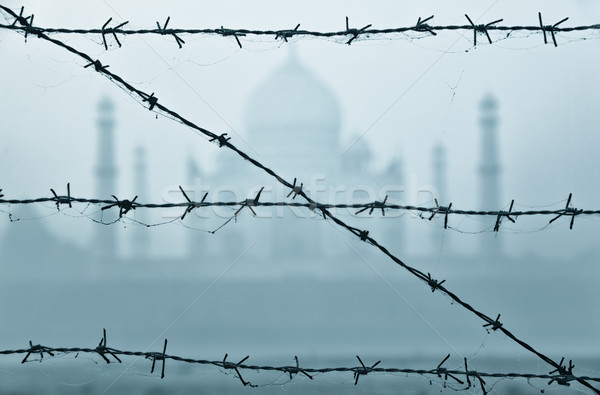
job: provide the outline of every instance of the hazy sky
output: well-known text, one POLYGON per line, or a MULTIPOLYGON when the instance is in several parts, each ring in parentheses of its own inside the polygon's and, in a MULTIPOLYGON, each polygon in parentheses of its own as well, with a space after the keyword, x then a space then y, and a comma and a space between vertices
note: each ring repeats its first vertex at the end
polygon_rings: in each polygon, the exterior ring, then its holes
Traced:
MULTIPOLYGON (((499 99, 499 145, 503 182, 501 202, 538 206, 560 202, 573 192, 575 206, 585 208, 597 207, 600 190, 598 176, 600 138, 596 132, 600 121, 597 94, 600 90, 598 33, 572 34, 558 34, 559 48, 544 44, 541 34, 518 34, 505 41, 502 34, 491 34, 495 44, 489 45, 482 35, 473 49, 471 33, 445 32, 434 38, 390 40, 385 37, 344 46, 339 40, 292 40, 291 45, 267 39, 241 38, 244 48, 240 50, 233 38, 182 36, 186 43, 180 51, 172 37, 122 37, 123 48, 118 48, 109 36, 110 50, 105 52, 99 36, 61 36, 65 41, 101 59, 114 72, 145 91, 155 92, 161 101, 198 124, 216 132, 229 132, 237 144, 245 133, 244 107, 251 90, 290 55, 287 47, 294 45, 302 62, 317 73, 337 95, 342 111, 342 150, 367 129, 362 137, 375 153, 374 169, 381 169, 396 155, 404 161, 405 180, 414 179, 418 185, 431 184, 431 150, 438 141, 447 145, 449 195, 457 208, 476 208, 478 204, 479 125, 478 102, 490 91, 499 99)), ((148 112, 103 77, 81 67, 83 62, 49 43, 30 37, 26 43, 16 32, 1 31, 0 81, 3 116, 0 132, 0 186, 8 197, 42 196, 70 181, 76 194, 90 196, 94 193, 94 178, 97 102, 106 94, 116 102, 119 194, 133 193, 134 147, 144 145, 149 157, 150 188, 155 201, 160 201, 164 189, 185 182, 185 158, 193 154, 205 171, 213 171, 218 148, 178 124, 148 112)), ((465 13, 483 23, 504 17, 504 24, 536 25, 539 10, 548 24, 569 16, 566 26, 599 23, 600 4, 593 1, 484 1, 443 2, 439 1, 405 2, 292 2, 284 7, 278 2, 213 2, 207 3, 87 1, 85 2, 4 1, 15 10, 22 4, 40 26, 99 27, 111 16, 115 22, 130 20, 128 27, 151 27, 171 16, 170 27, 209 27, 292 28, 299 22, 304 29, 341 30, 348 15, 351 26, 389 27, 414 24, 418 18, 435 14, 435 24, 465 24, 465 13)), ((578 219, 572 242, 585 249, 593 245, 597 220, 578 219)))

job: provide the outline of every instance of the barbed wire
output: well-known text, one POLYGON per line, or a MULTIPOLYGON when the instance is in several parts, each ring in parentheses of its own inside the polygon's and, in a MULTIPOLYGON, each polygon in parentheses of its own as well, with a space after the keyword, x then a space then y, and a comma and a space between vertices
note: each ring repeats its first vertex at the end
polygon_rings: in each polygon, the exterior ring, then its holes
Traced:
MULTIPOLYGON (((85 68, 93 66, 93 70, 106 77, 118 86, 143 103, 148 103, 148 110, 159 113, 187 126, 197 133, 208 137, 210 142, 214 142, 221 147, 225 147, 233 151, 241 157, 273 177, 281 184, 291 190, 295 196, 302 196, 310 205, 319 203, 309 197, 303 189, 303 184, 296 185, 296 179, 291 183, 280 176, 273 170, 252 157, 230 142, 231 138, 225 133, 217 134, 198 125, 160 103, 154 93, 149 94, 135 87, 118 75, 108 70, 109 65, 104 65, 98 60, 57 39, 52 38, 39 30, 34 36, 52 43, 87 61, 85 68)), ((539 351, 526 342, 518 338, 499 321, 500 314, 494 319, 480 311, 460 298, 440 282, 429 275, 407 264, 370 236, 368 230, 359 229, 351 226, 335 216, 326 208, 320 208, 323 218, 330 219, 337 225, 349 231, 361 240, 377 248, 394 262, 425 283, 434 291, 438 290, 449 297, 455 302, 485 322, 484 326, 487 330, 500 331, 513 341, 562 373, 567 371, 565 367, 539 351)), ((23 7, 19 15, 7 7, 0 4, 0 8, 15 18, 15 22, 23 26, 30 26, 34 16, 23 17, 23 7)), ((578 382, 599 395, 600 391, 584 379, 577 379, 578 382)), ((246 206, 250 207, 253 201, 258 200, 260 192, 255 199, 247 199, 246 206)))
POLYGON ((150 374, 153 374, 159 362, 161 379, 165 378, 166 361, 171 360, 187 364, 210 365, 235 372, 236 376, 244 386, 255 387, 260 386, 242 378, 241 371, 274 371, 288 374, 290 380, 300 374, 313 381, 315 374, 344 373, 350 371, 353 375, 354 385, 358 384, 360 377, 372 373, 417 375, 432 379, 436 377, 442 381, 444 387, 449 382, 456 385, 465 386, 461 390, 466 390, 475 386, 470 379, 476 379, 484 395, 488 393, 487 384, 484 378, 516 378, 547 380, 549 385, 555 382, 564 386, 569 386, 571 382, 584 380, 594 382, 600 382, 600 377, 578 376, 573 374, 574 365, 571 360, 567 366, 562 358, 559 367, 546 374, 521 372, 496 372, 492 373, 469 369, 467 358, 463 358, 464 369, 450 369, 443 366, 450 358, 450 353, 433 369, 423 369, 392 367, 380 367, 381 360, 370 365, 364 363, 360 356, 356 356, 360 365, 352 367, 323 367, 317 368, 301 367, 297 355, 293 358, 295 365, 261 365, 244 363, 251 357, 248 355, 236 363, 227 361, 229 355, 225 354, 222 360, 200 359, 167 354, 167 339, 164 340, 162 352, 148 351, 128 351, 107 346, 106 328, 102 337, 97 347, 50 347, 39 344, 34 345, 30 340, 28 348, 0 350, 0 355, 25 355, 21 363, 34 361, 31 357, 39 354, 39 361, 52 357, 59 353, 64 354, 85 354, 99 355, 107 364, 114 363, 122 363, 120 356, 131 356, 142 357, 151 361, 150 374))
MULTIPOLYGON (((179 188, 186 201, 178 203, 142 203, 137 201, 137 195, 132 199, 120 199, 113 195, 112 199, 80 198, 71 195, 70 183, 67 183, 67 195, 58 195, 54 189, 49 189, 54 196, 25 199, 5 199, 0 188, 0 205, 25 205, 43 203, 54 203, 59 211, 61 205, 67 205, 71 208, 73 203, 104 205, 100 210, 105 210, 115 207, 119 209, 119 218, 131 211, 142 208, 151 209, 185 208, 180 218, 183 221, 187 215, 195 209, 206 207, 232 207, 237 208, 234 217, 246 206, 255 217, 256 213, 251 207, 285 207, 308 208, 312 211, 326 209, 358 209, 353 215, 364 213, 370 215, 381 210, 381 215, 385 216, 386 210, 396 210, 428 213, 432 215, 419 217, 430 221, 437 215, 444 216, 444 229, 448 229, 448 216, 453 215, 480 216, 488 216, 497 217, 493 231, 498 232, 504 217, 514 223, 519 216, 555 216, 548 222, 551 223, 563 216, 571 217, 569 229, 573 229, 574 217, 582 215, 600 215, 600 210, 582 209, 571 207, 572 194, 569 195, 565 208, 549 210, 533 210, 513 211, 514 204, 513 200, 508 211, 498 210, 467 210, 452 208, 452 202, 447 206, 440 206, 436 198, 434 207, 387 203, 388 195, 381 201, 375 201, 359 203, 331 203, 283 201, 260 201, 260 191, 255 198, 238 201, 206 201, 209 192, 206 192, 200 201, 192 201, 180 185, 179 188)), ((292 195, 293 189, 288 196, 292 195)))
MULTIPOLYGON (((172 36, 180 49, 186 42, 178 35, 205 35, 225 37, 233 37, 240 48, 242 48, 242 37, 254 36, 261 37, 265 36, 286 42, 293 38, 347 38, 346 44, 351 45, 354 41, 368 40, 374 37, 397 35, 401 33, 418 33, 433 37, 444 31, 473 31, 473 45, 478 45, 477 36, 481 34, 486 36, 488 42, 492 45, 491 31, 507 32, 511 33, 523 31, 543 34, 545 44, 548 44, 547 34, 549 34, 555 47, 559 45, 556 40, 556 33, 563 32, 579 32, 593 30, 600 31, 600 24, 561 27, 569 18, 564 18, 555 23, 547 25, 543 23, 542 14, 538 13, 538 25, 497 25, 505 19, 498 19, 487 23, 475 24, 467 14, 464 15, 469 24, 457 25, 431 25, 434 15, 424 18, 419 17, 415 25, 411 25, 386 28, 372 28, 372 24, 368 24, 360 28, 351 27, 347 16, 344 30, 330 31, 306 30, 300 28, 300 22, 292 29, 263 29, 229 28, 168 28, 170 15, 163 25, 156 21, 157 28, 147 29, 130 29, 124 28, 130 21, 125 21, 113 27, 109 27, 112 17, 107 20, 101 28, 81 28, 47 27, 33 26, 33 15, 26 18, 28 25, 0 24, 0 28, 22 31, 26 34, 73 34, 77 35, 96 34, 101 36, 104 47, 108 50, 107 34, 112 36, 119 47, 123 46, 117 36, 140 35, 149 35, 172 36)), ((23 7, 18 17, 23 18, 23 7)))

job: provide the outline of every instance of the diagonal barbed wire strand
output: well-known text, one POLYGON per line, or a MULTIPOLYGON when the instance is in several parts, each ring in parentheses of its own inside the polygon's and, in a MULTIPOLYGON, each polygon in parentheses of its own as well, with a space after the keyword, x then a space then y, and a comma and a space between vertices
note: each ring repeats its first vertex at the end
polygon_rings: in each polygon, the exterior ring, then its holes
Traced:
POLYGON ((5 24, 0 24, 0 28, 21 31, 27 34, 70 34, 75 35, 96 34, 101 35, 103 45, 108 50, 107 35, 112 35, 118 46, 122 46, 118 36, 141 35, 149 35, 172 36, 180 49, 185 42, 179 35, 205 35, 227 37, 233 37, 240 48, 243 48, 240 38, 249 36, 262 37, 270 37, 276 40, 282 40, 286 42, 293 38, 347 38, 346 44, 351 45, 353 42, 383 36, 397 35, 403 33, 418 33, 433 37, 439 32, 450 31, 473 31, 474 45, 477 45, 477 34, 484 34, 491 45, 492 40, 488 32, 492 31, 507 32, 535 32, 543 34, 545 43, 549 43, 545 34, 549 33, 555 46, 557 46, 555 34, 561 32, 600 31, 600 24, 560 27, 569 18, 563 18, 559 22, 548 25, 544 24, 540 13, 538 13, 539 24, 533 25, 498 25, 504 19, 500 19, 484 24, 475 24, 466 13, 465 17, 468 24, 435 25, 430 23, 434 15, 423 19, 419 17, 415 25, 410 25, 387 28, 374 28, 369 24, 361 28, 351 28, 347 16, 345 30, 324 31, 300 29, 300 23, 294 29, 258 29, 236 28, 178 28, 168 27, 170 16, 163 25, 156 21, 157 28, 128 29, 123 27, 129 23, 129 20, 113 27, 108 27, 113 18, 108 19, 101 28, 74 28, 33 26, 33 18, 27 25, 5 24))
POLYGON ((180 185, 179 187, 187 201, 176 203, 142 203, 137 201, 137 196, 132 199, 118 199, 115 195, 111 195, 113 199, 82 198, 71 195, 70 190, 70 184, 67 184, 68 195, 59 195, 52 189, 53 196, 24 199, 6 199, 0 188, 0 205, 24 205, 44 203, 55 203, 58 210, 62 204, 71 207, 73 203, 103 205, 102 210, 114 207, 119 208, 121 217, 131 210, 142 208, 146 209, 185 208, 181 217, 182 221, 192 210, 204 207, 231 207, 239 209, 247 207, 252 211, 252 207, 285 207, 308 208, 312 211, 326 209, 357 209, 354 215, 364 213, 371 215, 379 209, 384 217, 386 211, 395 210, 419 212, 432 214, 430 216, 421 218, 431 220, 437 215, 444 216, 444 228, 448 228, 448 216, 453 215, 478 216, 487 216, 496 217, 496 223, 493 230, 498 231, 504 218, 508 219, 514 223, 519 216, 553 216, 550 223, 563 216, 569 216, 572 220, 577 216, 600 215, 600 209, 577 209, 570 206, 572 194, 570 195, 565 208, 549 210, 520 210, 513 211, 514 199, 509 210, 468 210, 452 208, 452 203, 445 207, 437 205, 433 207, 387 203, 387 197, 382 201, 375 201, 359 203, 332 203, 284 201, 261 201, 257 199, 248 199, 240 201, 206 201, 207 192, 201 201, 191 201, 180 185))
POLYGON ((572 371, 574 366, 570 360, 568 366, 563 366, 564 358, 560 363, 563 368, 554 370, 546 374, 522 372, 486 372, 469 369, 467 358, 463 358, 464 370, 450 369, 443 366, 450 358, 450 354, 446 355, 436 367, 431 369, 424 369, 393 367, 378 367, 380 360, 369 366, 357 355, 360 365, 352 367, 323 367, 317 368, 301 367, 297 356, 294 357, 295 365, 261 365, 244 363, 250 358, 249 354, 237 363, 227 361, 228 354, 221 360, 200 359, 167 354, 167 339, 165 339, 162 352, 146 351, 133 351, 123 350, 107 346, 106 330, 104 328, 102 337, 97 347, 49 347, 29 341, 29 347, 20 349, 8 349, 0 350, 0 355, 25 355, 20 363, 25 363, 33 360, 33 356, 39 355, 39 361, 43 360, 46 353, 46 358, 55 357, 57 353, 66 354, 79 353, 98 355, 108 364, 117 362, 122 363, 120 356, 132 356, 143 357, 152 361, 150 374, 154 373, 158 361, 161 365, 161 378, 165 377, 166 360, 170 360, 188 364, 209 365, 236 372, 238 378, 244 386, 257 387, 259 386, 243 379, 240 371, 275 371, 288 374, 291 381, 295 375, 301 374, 313 381, 313 374, 320 374, 352 372, 355 386, 361 377, 372 373, 418 375, 430 378, 437 377, 442 380, 444 387, 448 381, 455 384, 465 385, 464 390, 471 388, 473 384, 471 378, 478 380, 483 393, 487 394, 485 378, 517 378, 547 380, 549 385, 555 382, 568 387, 572 381, 582 381, 600 382, 600 377, 582 376, 575 376, 572 371))
MULTIPOLYGON (((92 66, 94 70, 142 101, 148 103, 148 110, 160 113, 191 128, 198 134, 202 134, 208 137, 209 141, 217 143, 221 148, 225 147, 233 151, 256 167, 261 169, 274 178, 281 184, 290 189, 294 196, 300 196, 310 203, 316 206, 317 202, 310 198, 302 188, 302 184, 298 185, 285 180, 274 171, 232 144, 226 133, 220 135, 201 127, 160 103, 154 93, 148 94, 135 87, 116 74, 108 70, 109 65, 103 65, 99 60, 95 60, 89 55, 57 39, 50 37, 42 32, 36 32, 34 36, 52 43, 87 61, 85 68, 92 66)), ((566 367, 542 353, 526 342, 518 338, 499 321, 500 314, 494 319, 476 309, 470 304, 464 301, 437 280, 417 269, 407 264, 370 236, 368 230, 363 230, 350 226, 335 216, 327 208, 319 208, 325 220, 330 219, 356 236, 362 241, 372 245, 377 248, 397 264, 432 288, 432 291, 438 290, 448 296, 455 302, 474 314, 485 322, 484 327, 494 331, 499 330, 512 340, 560 372, 566 371, 566 367)), ((0 8, 9 14, 22 26, 29 26, 34 16, 24 17, 22 8, 19 15, 6 6, 0 5, 0 8)), ((579 383, 600 395, 600 391, 584 379, 577 379, 579 383)), ((260 196, 260 191, 255 199, 260 196)))

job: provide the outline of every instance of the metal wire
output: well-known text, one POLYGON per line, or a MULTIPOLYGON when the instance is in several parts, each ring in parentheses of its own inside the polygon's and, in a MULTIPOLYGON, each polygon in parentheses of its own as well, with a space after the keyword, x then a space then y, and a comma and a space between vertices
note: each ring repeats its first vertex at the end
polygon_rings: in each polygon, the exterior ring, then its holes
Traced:
MULTIPOLYGON (((293 184, 285 180, 274 171, 235 146, 230 140, 226 133, 218 134, 201 127, 160 103, 154 93, 148 94, 136 88, 118 75, 108 70, 109 65, 104 65, 99 61, 63 42, 38 31, 35 36, 59 46, 73 54, 79 56, 87 62, 85 68, 93 66, 93 70, 104 76, 133 96, 148 104, 148 110, 160 113, 189 127, 197 133, 207 136, 211 142, 215 142, 221 147, 225 147, 233 151, 256 167, 264 171, 293 192, 295 196, 300 196, 316 207, 317 202, 310 198, 302 188, 302 184, 296 186, 296 179, 293 184)), ((569 370, 561 363, 557 362, 542 353, 526 342, 518 338, 500 322, 500 313, 495 319, 481 312, 468 303, 464 301, 437 280, 417 269, 408 265, 369 235, 369 231, 356 228, 349 225, 335 216, 326 208, 320 207, 324 219, 330 219, 356 236, 362 241, 372 245, 377 248, 405 270, 431 287, 432 291, 438 290, 448 296, 455 302, 474 314, 485 322, 484 326, 490 330, 495 331, 499 330, 512 340, 551 366, 561 374, 565 373, 569 370)), ((30 26, 34 16, 23 17, 23 8, 19 15, 7 7, 0 5, 0 8, 9 14, 22 26, 30 26)), ((584 379, 577 379, 578 382, 599 395, 600 391, 584 379)), ((256 198, 246 200, 246 206, 251 206, 253 201, 258 201, 260 191, 256 198)))
MULTIPOLYGON (((175 203, 139 203, 136 196, 132 199, 118 199, 115 195, 111 195, 113 199, 83 198, 72 196, 70 190, 70 184, 67 184, 67 195, 59 195, 51 188, 52 197, 42 197, 27 199, 5 199, 0 188, 0 205, 25 205, 41 203, 55 203, 58 210, 62 204, 71 207, 73 203, 79 203, 103 205, 102 211, 113 207, 119 208, 120 217, 132 210, 141 208, 145 209, 186 208, 181 217, 182 221, 193 209, 205 207, 237 207, 236 216, 242 208, 247 207, 256 215, 252 207, 301 207, 313 210, 334 209, 357 209, 355 215, 366 213, 371 216, 375 210, 381 210, 381 214, 385 217, 385 212, 391 210, 412 211, 432 214, 423 219, 431 220, 437 215, 444 215, 444 228, 448 228, 448 215, 485 216, 497 217, 493 231, 498 232, 503 218, 507 218, 514 223, 519 216, 555 216, 548 222, 551 223, 563 216, 571 217, 570 227, 572 230, 574 218, 581 215, 600 215, 600 210, 585 209, 577 209, 570 206, 572 197, 570 193, 565 208, 550 210, 533 210, 513 211, 514 199, 508 211, 498 210, 474 210, 452 209, 452 202, 447 206, 440 206, 437 202, 435 207, 396 204, 387 202, 387 197, 382 201, 375 201, 359 203, 331 203, 283 201, 261 201, 257 198, 240 201, 206 201, 207 192, 201 201, 192 201, 181 186, 178 186, 187 202, 175 203)), ((288 196, 292 195, 293 189, 288 196)))
POLYGON ((289 374, 289 380, 300 374, 311 380, 316 373, 320 374, 352 372, 355 386, 361 377, 370 373, 389 374, 401 373, 408 375, 418 375, 430 378, 436 377, 442 380, 444 386, 448 381, 465 386, 462 390, 470 389, 473 385, 470 378, 478 380, 483 393, 487 394, 485 378, 516 378, 548 380, 548 385, 555 382, 564 386, 569 386, 572 381, 583 381, 600 382, 600 377, 580 376, 575 376, 572 371, 574 366, 570 360, 568 367, 563 366, 564 358, 560 363, 560 367, 546 374, 522 372, 513 373, 493 372, 486 372, 468 369, 468 360, 464 357, 464 370, 450 369, 443 366, 450 357, 449 353, 434 369, 423 369, 392 367, 377 367, 382 361, 378 361, 371 365, 366 365, 360 357, 355 356, 361 365, 350 367, 323 367, 317 368, 301 367, 297 356, 294 357, 295 365, 262 365, 243 363, 250 359, 249 355, 236 363, 227 361, 228 354, 221 360, 200 359, 166 354, 167 340, 165 338, 162 352, 136 351, 123 350, 107 346, 105 329, 97 347, 47 347, 39 344, 35 345, 29 340, 29 348, 6 350, 0 350, 0 355, 25 355, 21 363, 31 361, 31 357, 39 354, 39 361, 43 360, 46 353, 46 360, 58 353, 70 354, 74 353, 97 354, 107 363, 115 362, 122 363, 120 356, 132 356, 143 357, 152 361, 150 374, 154 372, 157 360, 161 365, 161 378, 165 377, 166 359, 189 364, 210 365, 227 370, 233 370, 244 386, 258 387, 241 376, 241 371, 275 371, 289 374))
MULTIPOLYGON (((600 24, 561 27, 560 25, 570 18, 564 18, 554 24, 544 25, 541 14, 538 14, 539 25, 498 25, 503 19, 476 25, 466 13, 465 17, 469 24, 459 25, 432 25, 430 21, 435 17, 432 15, 423 19, 419 17, 415 25, 411 25, 386 28, 372 28, 371 23, 359 28, 351 27, 347 16, 345 30, 329 31, 303 30, 298 23, 293 29, 258 29, 234 28, 168 28, 169 16, 163 26, 156 21, 157 28, 147 29, 130 29, 122 28, 130 22, 128 20, 113 27, 108 26, 113 18, 108 19, 101 28, 79 28, 75 29, 60 27, 55 28, 47 27, 33 26, 33 15, 27 18, 27 24, 12 25, 1 24, 0 28, 22 31, 26 34, 97 34, 101 35, 104 48, 108 49, 106 36, 111 34, 118 46, 122 46, 118 36, 139 35, 151 35, 172 36, 180 49, 185 42, 179 35, 206 35, 226 37, 233 37, 240 48, 242 48, 241 38, 250 36, 267 37, 287 42, 290 38, 347 38, 346 44, 350 45, 355 41, 376 39, 382 36, 397 38, 400 33, 409 33, 426 34, 433 37, 444 31, 473 31, 473 44, 477 46, 477 34, 484 34, 491 45, 492 41, 489 31, 510 32, 517 32, 522 31, 543 33, 545 44, 549 43, 545 34, 550 33, 554 46, 558 46, 555 34, 561 32, 578 32, 594 30, 600 30, 600 24)), ((23 8, 19 16, 23 19, 23 8)))

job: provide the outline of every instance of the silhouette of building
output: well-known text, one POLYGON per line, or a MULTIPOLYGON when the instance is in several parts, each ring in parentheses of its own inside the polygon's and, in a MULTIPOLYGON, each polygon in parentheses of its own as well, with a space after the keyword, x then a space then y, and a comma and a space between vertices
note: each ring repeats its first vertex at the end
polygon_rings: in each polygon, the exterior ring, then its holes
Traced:
POLYGON ((273 167, 284 173, 294 172, 293 176, 304 179, 311 177, 318 173, 329 175, 337 171, 339 164, 338 157, 339 153, 341 116, 338 102, 333 92, 313 72, 300 62, 293 49, 286 62, 271 73, 256 87, 249 97, 245 113, 249 144, 270 162, 273 167))
MULTIPOLYGON (((140 201, 148 201, 148 192, 147 173, 146 154, 145 149, 141 147, 137 147, 135 154, 134 172, 135 178, 134 182, 135 188, 135 193, 140 201)), ((150 233, 146 227, 139 226, 134 227, 133 236, 133 255, 141 258, 145 258, 149 256, 150 240, 150 233)), ((148 222, 148 212, 145 210, 138 210, 134 212, 135 220, 141 224, 144 224, 148 222)))
MULTIPOLYGON (((446 179, 447 179, 446 172, 447 163, 446 154, 446 150, 443 144, 439 143, 433 147, 433 159, 432 163, 433 171, 433 180, 437 195, 438 204, 441 206, 446 206, 450 203, 447 190, 446 179)), ((434 219, 436 226, 432 227, 432 237, 434 245, 436 248, 440 247, 449 236, 447 230, 443 229, 444 219, 442 216, 436 216, 434 219)))
MULTIPOLYGON (((118 193, 116 186, 117 169, 115 158, 114 130, 115 126, 114 113, 114 104, 109 98, 105 97, 100 101, 98 109, 99 111, 97 122, 98 131, 97 152, 97 162, 95 170, 96 182, 96 196, 106 199, 113 195, 118 193)), ((110 226, 96 226, 94 229, 94 235, 93 239, 95 258, 100 265, 106 262, 114 261, 117 255, 116 236, 114 227, 110 226)), ((108 223, 117 218, 113 210, 105 210, 99 212, 97 220, 104 223, 108 223)))
MULTIPOLYGON (((396 190, 384 193, 392 200, 404 200, 402 167, 400 159, 396 157, 382 173, 370 171, 373 157, 366 141, 359 138, 342 156, 341 141, 341 112, 335 93, 292 52, 289 58, 257 85, 249 97, 245 113, 249 151, 260 155, 260 160, 290 181, 296 178, 307 193, 317 200, 347 202, 362 198, 371 201, 374 196, 350 196, 353 186, 364 185, 379 193, 382 187, 395 186, 396 190), (333 187, 346 187, 337 194, 332 195, 333 187)), ((220 232, 226 233, 221 241, 216 240, 211 247, 221 255, 230 254, 226 259, 233 259, 241 246, 259 236, 263 243, 249 253, 259 259, 289 261, 303 260, 302 267, 309 271, 321 271, 331 259, 349 254, 343 241, 327 222, 323 221, 320 213, 298 208, 278 207, 268 211, 275 219, 256 218, 247 227, 243 219, 220 232)), ((218 170, 212 174, 196 174, 210 185, 234 185, 250 194, 244 198, 253 198, 262 185, 268 186, 261 194, 261 199, 278 201, 289 200, 288 191, 277 185, 271 190, 269 186, 276 184, 273 179, 232 157, 230 153, 224 151, 219 158, 218 170)), ((353 219, 377 231, 397 249, 401 246, 404 235, 398 218, 386 218, 382 221, 373 221, 381 216, 379 212, 364 223, 365 219, 353 219)), ((201 251, 194 251, 196 239, 190 241, 190 253, 195 254, 201 251)), ((239 216, 248 215, 245 208, 239 216)), ((223 194, 219 199, 229 198, 223 194)))
MULTIPOLYGON (((189 156, 186 165, 186 177, 187 183, 190 188, 185 192, 192 201, 201 201, 205 193, 202 189, 201 169, 197 163, 191 156, 189 156)), ((207 248, 206 238, 198 236, 197 232, 189 231, 186 236, 188 250, 188 254, 192 259, 197 258, 202 256, 213 255, 207 248)), ((198 214, 200 209, 195 210, 186 215, 187 220, 191 227, 196 228, 201 226, 201 221, 197 214, 198 214)))
MULTIPOLYGON (((261 155, 260 160, 287 179, 305 182, 305 191, 315 199, 325 202, 344 202, 372 201, 373 196, 358 196, 350 188, 362 184, 379 194, 375 199, 381 200, 387 195, 390 202, 407 203, 401 158, 397 156, 380 172, 371 170, 373 157, 367 141, 359 139, 341 156, 340 107, 332 91, 293 54, 288 60, 258 85, 250 97, 247 106, 248 144, 261 155), (336 188, 341 186, 348 188, 345 193, 332 195, 329 187, 336 188), (324 189, 311 190, 311 184, 316 178, 324 189)), ((216 236, 206 234, 206 222, 198 213, 216 217, 210 208, 195 209, 185 217, 184 226, 205 231, 186 230, 188 248, 186 258, 158 258, 148 253, 151 246, 149 228, 142 226, 129 226, 133 253, 128 258, 119 254, 114 225, 95 225, 87 254, 95 257, 87 266, 92 276, 111 275, 111 271, 122 270, 136 262, 144 262, 145 275, 160 275, 168 272, 175 276, 184 276, 212 270, 222 271, 222 262, 233 262, 254 239, 259 245, 246 255, 265 266, 268 272, 302 270, 308 273, 339 272, 338 264, 359 259, 328 221, 323 221, 319 213, 300 208, 292 209, 283 207, 254 209, 262 213, 254 219, 246 207, 216 236), (281 263, 273 269, 273 262, 281 263)), ((210 195, 209 200, 241 200, 254 197, 262 185, 267 187, 261 195, 261 200, 281 201, 293 199, 273 179, 254 169, 228 152, 222 152, 213 173, 206 175, 191 156, 187 161, 187 194, 192 200, 199 201, 210 186, 230 185, 249 195, 242 197, 231 194, 210 195)), ((497 120, 495 99, 488 95, 481 104, 481 204, 483 209, 494 210, 499 208, 500 170, 496 141, 497 120)), ((105 97, 99 104, 96 176, 96 196, 103 199, 118 196, 114 133, 114 104, 105 97)), ((390 211, 383 219, 380 211, 353 216, 356 210, 343 209, 342 216, 352 215, 351 225, 367 229, 393 251, 401 251, 405 241, 404 220, 398 217, 399 211, 390 211)), ((445 149, 440 144, 433 149, 434 186, 438 189, 439 205, 448 205, 445 149)), ((139 201, 148 202, 148 172, 144 149, 140 147, 134 152, 134 187, 139 201)), ((78 249, 57 242, 51 233, 39 230, 30 233, 47 240, 38 242, 59 255, 63 248, 65 256, 78 249)), ((492 232, 483 234, 483 252, 496 255, 500 250, 499 243, 492 232)), ((98 210, 96 221, 109 224, 118 219, 119 211, 116 207, 109 210, 98 210)), ((148 210, 136 210, 127 215, 142 223, 151 222, 148 210)), ((439 222, 434 231, 434 241, 439 247, 442 238, 449 237, 439 222)), ((225 210, 224 221, 233 216, 238 207, 225 210)), ((9 233, 3 241, 12 240, 17 233, 9 233)))
MULTIPOLYGON (((490 94, 483 98, 480 105, 481 145, 481 154, 479 172, 481 181, 480 182, 480 206, 481 210, 498 210, 501 208, 500 203, 500 178, 501 168, 499 162, 497 140, 498 116, 497 114, 498 106, 497 100, 490 94)), ((488 255, 497 255, 502 252, 501 241, 497 233, 484 233, 481 238, 481 253, 488 255)))
MULTIPOLYGON (((440 347, 450 341, 460 350, 487 350, 476 357, 493 371, 508 371, 516 362, 504 343, 481 341, 483 329, 457 317, 455 309, 441 308, 424 284, 392 264, 373 248, 349 246, 352 236, 316 215, 298 218, 291 210, 281 208, 282 218, 252 218, 247 207, 217 235, 186 229, 189 245, 186 257, 162 257, 147 253, 151 244, 146 226, 128 226, 135 254, 127 258, 117 252, 115 226, 92 225, 94 234, 87 249, 66 242, 41 221, 12 221, 0 241, 1 284, 11 302, 3 305, 3 339, 21 341, 24 333, 41 328, 52 338, 87 342, 91 325, 118 329, 120 344, 136 344, 170 327, 179 347, 198 349, 206 355, 222 355, 224 345, 254 354, 283 352, 295 348, 316 356, 315 364, 323 364, 323 356, 346 356, 350 346, 397 358, 397 349, 410 363, 439 355, 440 347), (252 277, 221 278, 251 242, 262 243, 243 257, 246 266, 260 261, 265 267, 252 277), (299 271, 327 274, 324 282, 294 275, 299 271), (441 336, 424 317, 432 317, 433 323, 447 323, 441 336), (289 276, 284 280, 268 278, 279 272, 289 276), (370 251, 379 258, 370 265, 370 251)), ((340 110, 334 94, 294 56, 256 88, 248 103, 248 142, 260 160, 288 179, 298 178, 315 198, 324 202, 345 202, 351 199, 309 190, 308 179, 323 176, 323 185, 348 186, 367 184, 377 191, 379 186, 403 186, 403 161, 397 155, 382 172, 371 171, 373 156, 367 141, 360 139, 340 157, 340 110)), ((578 313, 572 303, 585 303, 586 311, 594 311, 594 276, 581 276, 579 270, 564 271, 564 261, 528 256, 499 263, 457 250, 443 259, 443 268, 423 240, 428 256, 410 258, 409 264, 447 280, 450 288, 471 292, 475 307, 496 305, 495 299, 515 308, 509 318, 531 334, 540 334, 538 317, 522 301, 541 307, 551 299, 552 325, 546 325, 560 333, 570 333, 578 313), (560 272, 571 276, 566 281, 590 292, 559 296, 549 284, 560 272), (541 275, 542 281, 529 280, 541 275)), ((226 150, 222 150, 215 172, 206 175, 193 159, 187 160, 187 194, 194 201, 202 200, 205 186, 233 185, 253 198, 258 188, 275 184, 273 179, 254 169, 226 150)), ((489 95, 481 104, 481 208, 495 210, 500 207, 500 169, 497 142, 497 102, 489 95)), ((114 133, 114 105, 104 98, 99 107, 96 177, 96 197, 103 199, 118 196, 114 133)), ((368 211, 355 218, 353 210, 340 215, 352 225, 372 231, 378 241, 405 259, 403 219, 376 210, 370 217, 368 211)), ((433 149, 434 182, 440 205, 448 205, 445 150, 440 144, 433 149)), ((145 152, 138 148, 134 155, 135 192, 142 202, 153 201, 147 195, 149 176, 145 152)), ((597 322, 589 322, 576 334, 588 356, 596 334, 597 322)), ((198 382, 188 368, 173 364, 169 372, 181 386, 198 382)), ((501 252, 495 233, 483 233, 485 254, 501 252)), ((544 332, 538 339, 542 346, 552 340, 552 354, 560 355, 571 343, 554 341, 544 332)), ((35 206, 10 207, 13 218, 36 218, 35 206)), ((209 208, 193 210, 185 219, 185 226, 206 228, 198 213, 209 208)), ((292 200, 284 190, 265 190, 260 200, 292 200)), ((122 392, 147 393, 174 390, 125 385, 122 392)), ((104 224, 118 218, 118 207, 97 214, 104 224)), ((83 390, 94 394, 107 388, 104 382, 95 380, 83 390)), ((153 212, 140 209, 127 214, 144 223, 153 212)), ((387 191, 390 201, 408 201, 400 189, 387 191)), ((536 368, 538 361, 527 362, 519 356, 518 368, 536 368)), ((437 225, 435 241, 450 234, 437 225)), ((45 371, 39 392, 47 389, 49 373, 45 371)), ((229 200, 232 196, 211 195, 210 200, 229 200)), ((255 208, 278 215, 279 208, 255 208)), ((73 379, 84 383, 89 371, 73 379)), ((596 258, 588 257, 589 268, 595 268, 596 258)))

